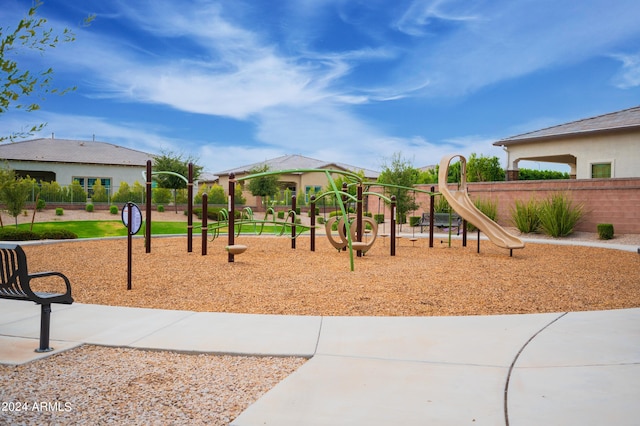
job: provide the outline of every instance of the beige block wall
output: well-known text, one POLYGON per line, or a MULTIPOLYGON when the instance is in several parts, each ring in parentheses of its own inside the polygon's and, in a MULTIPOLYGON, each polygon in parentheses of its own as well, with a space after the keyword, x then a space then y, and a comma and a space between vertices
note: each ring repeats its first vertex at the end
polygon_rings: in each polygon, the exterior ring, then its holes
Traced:
MULTIPOLYGON (((557 192, 565 192, 570 196, 574 203, 584 205, 584 215, 582 221, 576 226, 576 231, 597 232, 597 223, 613 223, 615 234, 623 234, 627 233, 640 234, 640 178, 623 178, 619 179, 550 180, 544 181, 527 181, 468 183, 468 190, 470 198, 474 199, 479 198, 496 200, 498 205, 498 223, 504 226, 511 226, 511 210, 515 205, 515 200, 527 201, 531 198, 544 199, 557 192)), ((418 216, 429 209, 429 195, 416 192, 416 198, 421 207, 411 214, 418 216)), ((429 190, 432 185, 418 185, 420 189, 429 190)), ((389 217, 389 210, 385 205, 385 218, 389 217)))

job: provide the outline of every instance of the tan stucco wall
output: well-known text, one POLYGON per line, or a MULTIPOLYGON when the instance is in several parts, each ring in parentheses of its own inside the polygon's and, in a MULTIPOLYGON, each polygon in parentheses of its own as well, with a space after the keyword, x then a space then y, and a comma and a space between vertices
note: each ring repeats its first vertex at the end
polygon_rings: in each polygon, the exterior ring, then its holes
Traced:
MULTIPOLYGON (((285 174, 280 175, 279 181, 290 183, 296 188, 298 199, 302 201, 300 197, 304 196, 306 186, 320 186, 321 188, 326 189, 328 185, 328 181, 324 172, 308 172, 307 173, 285 174)), ((246 205, 259 209, 263 206, 258 205, 259 201, 246 188, 248 185, 248 181, 237 182, 242 185, 244 189, 243 194, 246 200, 246 205)), ((228 193, 229 183, 229 175, 219 176, 219 183, 224 189, 226 194, 228 193)), ((246 174, 236 175, 236 179, 246 176, 246 174)), ((339 175, 332 175, 333 179, 337 179, 339 175)))
POLYGON ((119 186, 121 182, 126 182, 131 186, 136 181, 144 185, 145 180, 142 174, 146 169, 144 166, 120 166, 94 165, 70 163, 24 162, 26 161, 8 161, 8 167, 15 170, 33 171, 43 171, 54 172, 56 175, 56 180, 61 186, 70 185, 73 181, 73 177, 89 177, 110 178, 113 186, 119 186))
POLYGON ((507 150, 507 170, 518 170, 518 160, 533 159, 539 162, 541 158, 553 156, 571 155, 577 158, 574 170, 573 166, 571 174, 575 173, 577 179, 591 179, 591 165, 595 163, 609 162, 612 166, 612 178, 640 177, 640 131, 621 133, 596 134, 560 139, 548 140, 536 142, 518 143, 509 146, 507 150))

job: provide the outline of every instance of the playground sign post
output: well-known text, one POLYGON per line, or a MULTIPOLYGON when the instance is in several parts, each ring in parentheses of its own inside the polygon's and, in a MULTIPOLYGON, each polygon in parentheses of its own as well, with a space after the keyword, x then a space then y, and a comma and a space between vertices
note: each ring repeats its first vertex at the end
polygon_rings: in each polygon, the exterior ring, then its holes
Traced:
POLYGON ((122 222, 127 228, 127 242, 128 246, 127 250, 127 290, 131 290, 132 272, 131 274, 132 266, 132 236, 140 231, 142 223, 142 215, 138 206, 132 202, 127 202, 122 209, 122 222))

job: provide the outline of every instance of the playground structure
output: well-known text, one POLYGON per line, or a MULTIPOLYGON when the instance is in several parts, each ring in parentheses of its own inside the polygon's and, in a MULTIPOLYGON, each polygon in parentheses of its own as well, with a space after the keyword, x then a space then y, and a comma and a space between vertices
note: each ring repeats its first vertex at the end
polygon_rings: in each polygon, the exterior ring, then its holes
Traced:
POLYGON ((464 156, 460 155, 450 155, 442 158, 440 163, 439 172, 439 191, 445 198, 453 210, 465 220, 471 223, 488 237, 491 242, 499 247, 511 250, 524 248, 524 243, 517 237, 509 233, 503 228, 480 211, 469 197, 467 192, 466 169, 466 160, 464 156), (447 183, 448 172, 451 162, 455 157, 459 157, 461 174, 458 190, 449 190, 447 183))
MULTIPOLYGON (((511 256, 513 249, 524 248, 524 243, 518 238, 510 234, 500 226, 485 215, 474 205, 467 194, 466 175, 466 159, 461 155, 450 155, 442 158, 439 171, 439 193, 418 189, 374 182, 366 182, 357 174, 341 170, 317 169, 302 169, 271 171, 248 175, 237 180, 233 174, 229 176, 228 201, 228 209, 221 209, 220 214, 223 218, 210 226, 207 220, 207 194, 203 194, 202 239, 202 254, 207 255, 207 233, 211 232, 212 240, 218 237, 221 229, 227 228, 228 243, 225 247, 228 253, 228 262, 234 262, 234 256, 247 250, 247 246, 235 243, 235 238, 240 235, 242 228, 252 227, 254 234, 261 235, 266 225, 274 226, 276 235, 282 236, 290 230, 291 248, 296 249, 296 238, 304 232, 310 231, 310 249, 315 252, 315 214, 310 215, 311 225, 304 225, 296 222, 296 197, 292 196, 292 205, 283 221, 276 221, 276 213, 273 208, 268 209, 263 220, 256 219, 251 208, 245 207, 236 219, 235 192, 236 182, 273 174, 312 172, 325 173, 331 188, 317 197, 313 195, 310 201, 311 210, 315 212, 316 202, 325 197, 335 197, 341 214, 330 218, 325 224, 326 236, 333 247, 340 251, 348 249, 351 269, 354 270, 354 250, 358 258, 370 250, 376 240, 378 232, 378 222, 363 215, 363 201, 365 196, 375 196, 391 205, 391 215, 390 255, 395 257, 396 247, 396 199, 377 192, 364 191, 364 188, 373 185, 422 192, 430 195, 430 206, 429 247, 433 247, 433 235, 434 199, 435 195, 442 195, 456 213, 464 219, 463 238, 463 246, 466 246, 466 221, 470 222, 478 228, 478 252, 480 239, 479 232, 484 232, 492 243, 510 250, 511 256), (459 157, 461 164, 461 180, 457 190, 450 190, 446 184, 450 163, 455 157, 459 157), (337 187, 332 174, 343 175, 350 183, 344 182, 342 189, 337 187), (356 214, 349 214, 345 205, 349 202, 354 202, 356 206, 356 214), (339 240, 335 239, 332 232, 334 225, 337 225, 339 240), (355 196, 348 192, 349 186, 356 186, 357 192, 355 196), (269 221, 269 214, 273 214, 273 219, 269 221), (368 238, 365 242, 365 236, 368 232, 368 238)), ((188 190, 187 231, 187 251, 192 252, 193 224, 193 165, 189 163, 188 178, 171 172, 152 172, 149 160, 145 177, 147 188, 145 246, 147 254, 151 252, 151 178, 153 174, 167 173, 175 175, 185 180, 188 190)))

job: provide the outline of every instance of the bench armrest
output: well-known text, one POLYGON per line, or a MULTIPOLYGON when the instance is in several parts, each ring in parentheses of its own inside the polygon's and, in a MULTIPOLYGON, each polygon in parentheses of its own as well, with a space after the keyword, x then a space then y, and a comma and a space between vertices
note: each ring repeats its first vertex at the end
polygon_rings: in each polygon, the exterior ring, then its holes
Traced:
MULTIPOLYGON (((29 283, 32 279, 53 276, 57 276, 63 279, 66 286, 66 292, 63 296, 71 298, 71 287, 69 279, 62 273, 53 271, 47 272, 32 273, 28 275, 29 279, 29 283)), ((27 285, 28 289, 24 289, 34 294, 35 294, 31 288, 30 284, 27 285)))

